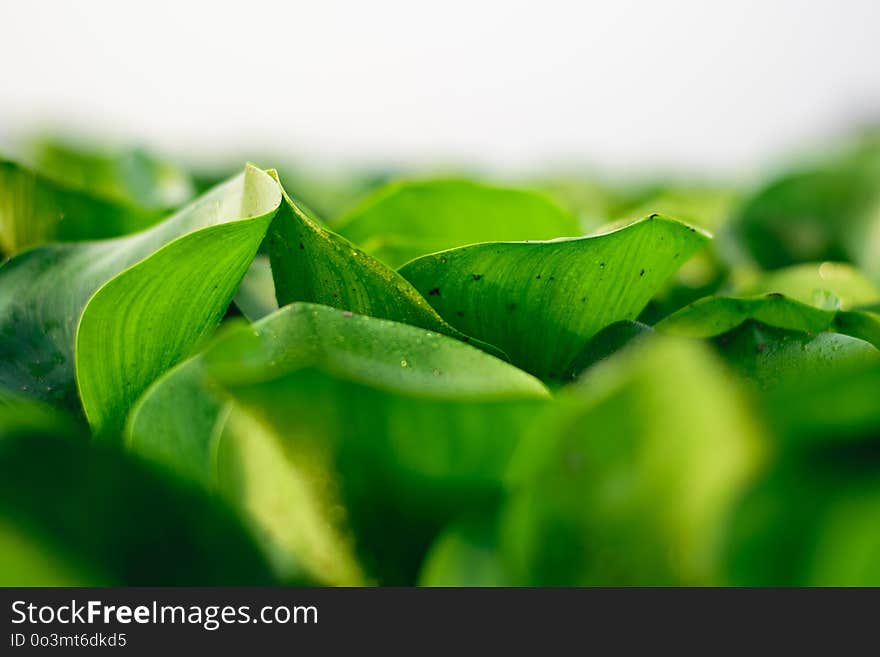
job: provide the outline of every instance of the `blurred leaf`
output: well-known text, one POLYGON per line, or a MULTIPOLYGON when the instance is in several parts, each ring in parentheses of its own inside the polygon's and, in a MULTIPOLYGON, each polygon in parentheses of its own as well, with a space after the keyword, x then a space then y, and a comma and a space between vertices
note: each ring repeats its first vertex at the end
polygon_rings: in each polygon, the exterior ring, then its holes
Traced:
POLYGON ((5 337, 0 347, 0 386, 74 410, 78 409, 77 386, 85 415, 97 433, 122 427, 128 407, 151 381, 182 358, 216 326, 250 262, 280 201, 276 183, 261 171, 250 167, 244 174, 219 187, 148 231, 115 240, 39 247, 15 257, 0 268, 0 333, 5 337))
MULTIPOLYGON (((158 471, 107 448, 94 448, 73 439, 57 435, 40 420, 26 428, 21 417, 29 411, 27 403, 16 407, 11 430, 8 406, 0 406, 0 585, 148 585, 269 584, 275 582, 251 539, 228 509, 201 493, 166 477, 158 471)), ((38 418, 46 411, 30 405, 38 418)))
POLYGON ((635 319, 661 284, 710 238, 705 234, 674 220, 658 216, 652 216, 615 231, 590 237, 539 242, 498 242, 473 245, 426 256, 409 263, 400 270, 448 322, 466 334, 500 347, 517 365, 544 379, 563 379, 573 359, 596 332, 615 321, 635 319))
MULTIPOLYGON (((361 314, 405 323, 442 333, 469 342, 469 338, 450 326, 404 278, 342 237, 328 230, 284 193, 284 201, 269 231, 268 243, 277 300, 281 306, 298 301, 322 304, 361 314)), ((492 346, 479 344, 482 348, 496 355, 504 355, 492 346)))
POLYGON ((819 307, 827 307, 828 299, 839 299, 841 309, 849 309, 874 303, 880 301, 880 289, 858 270, 845 263, 823 262, 825 263, 807 263, 763 273, 755 279, 738 285, 738 293, 753 295, 772 293, 780 293, 797 301, 819 307))
POLYGON ((278 310, 278 304, 275 297, 275 289, 271 267, 268 256, 258 255, 252 261, 239 286, 234 298, 234 302, 244 316, 251 321, 256 321, 278 310))
POLYGON ((826 307, 809 305, 774 292, 760 297, 708 297, 700 300, 666 318, 656 325, 657 330, 665 333, 693 337, 710 337, 724 334, 751 320, 772 327, 810 334, 835 331, 846 334, 880 347, 880 314, 866 311, 848 311, 838 310, 841 301, 834 295, 824 295, 816 299, 826 307))
POLYGON ((824 260, 856 262, 865 265, 870 274, 878 273, 874 262, 880 250, 880 149, 876 153, 857 148, 782 176, 758 191, 745 202, 732 223, 733 231, 761 267, 773 269, 803 262, 824 260))
POLYGON ((57 183, 31 170, 12 162, 0 159, 0 251, 9 256, 36 245, 53 241, 69 242, 114 237, 142 230, 156 222, 163 213, 116 201, 103 199, 87 192, 57 183))
POLYGON ((712 231, 718 230, 724 225, 733 209, 738 196, 734 190, 719 186, 696 184, 661 184, 634 205, 617 211, 622 217, 635 218, 654 213, 675 217, 690 224, 712 231))
POLYGON ((588 173, 562 173, 554 175, 544 176, 529 182, 529 187, 548 195, 552 199, 578 218, 578 222, 582 232, 593 231, 617 216, 617 208, 621 201, 616 190, 610 186, 599 181, 588 173))
POLYGON ((839 450, 822 452, 790 461, 780 466, 747 496, 736 513, 729 545, 730 580, 733 585, 786 586, 880 586, 880 522, 880 474, 876 451, 839 450))
POLYGON ((880 405, 877 400, 880 383, 880 364, 877 357, 859 358, 858 350, 852 349, 855 353, 830 371, 826 368, 817 373, 799 372, 798 376, 787 379, 786 384, 768 391, 760 397, 765 416, 775 435, 786 446, 798 448, 820 444, 832 445, 880 440, 880 405))
POLYGON ((419 578, 419 585, 433 587, 467 586, 474 587, 486 587, 509 586, 509 582, 498 547, 497 529, 493 522, 478 518, 455 523, 444 531, 435 541, 426 557, 419 578))
POLYGON ((577 220, 544 195, 534 192, 501 188, 463 180, 436 180, 431 181, 394 183, 379 190, 358 205, 339 221, 339 231, 347 238, 361 245, 364 250, 394 268, 422 255, 463 245, 490 241, 548 239, 583 234, 577 220))
POLYGON ((740 495, 762 466, 764 450, 761 435, 741 395, 713 354, 699 344, 654 336, 591 369, 578 383, 568 387, 544 413, 517 451, 510 469, 511 497, 502 519, 502 547, 508 570, 517 585, 701 585, 722 583, 724 574, 723 549, 729 515, 740 495))
POLYGON ((310 304, 293 304, 258 322, 254 329, 232 332, 201 356, 177 367, 149 390, 133 412, 129 431, 131 448, 223 490, 250 513, 265 534, 323 582, 340 577, 342 558, 328 565, 326 544, 342 555, 351 532, 368 569, 385 582, 412 582, 423 553, 438 530, 465 504, 476 505, 497 495, 502 471, 521 427, 548 395, 540 382, 511 366, 465 344, 418 328, 310 304), (209 409, 214 404, 215 421, 207 420, 212 412, 190 412, 191 399, 202 393, 191 388, 205 389, 211 400, 196 408, 209 409), (274 489, 300 504, 259 503, 274 489), (210 383, 217 378, 232 397, 232 406, 220 409, 225 400, 210 383), (207 358, 211 377, 202 369, 207 358))
POLYGON ((194 184, 186 172, 170 163, 162 161, 140 148, 104 150, 86 147, 52 139, 42 139, 31 144, 30 151, 36 169, 47 176, 66 185, 78 188, 97 196, 146 209, 166 210, 175 208, 190 200, 195 193, 194 184))
POLYGON ((880 352, 870 344, 859 339, 833 332, 826 332, 815 335, 797 330, 788 330, 748 321, 715 340, 719 350, 731 366, 743 377, 755 383, 765 392, 804 378, 830 376, 836 372, 847 371, 856 364, 874 362, 880 364, 880 352))
POLYGON ((583 372, 597 363, 604 360, 628 345, 638 343, 653 333, 653 329, 645 324, 629 320, 625 320, 608 325, 588 340, 581 352, 572 360, 565 378, 574 380, 583 372))

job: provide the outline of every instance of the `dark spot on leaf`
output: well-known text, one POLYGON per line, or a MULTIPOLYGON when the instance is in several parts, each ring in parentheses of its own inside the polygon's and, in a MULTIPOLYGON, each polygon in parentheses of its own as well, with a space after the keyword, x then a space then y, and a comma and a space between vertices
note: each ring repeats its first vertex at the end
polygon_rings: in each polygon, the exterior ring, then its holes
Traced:
POLYGON ((757 353, 764 353, 766 346, 764 343, 758 343, 755 348, 757 353))
POLYGON ((784 298, 784 295, 780 293, 776 292, 771 292, 773 293, 768 293, 766 296, 769 298, 784 298))
POLYGON ((543 277, 540 274, 536 276, 536 280, 539 280, 543 277))
POLYGON ((428 291, 428 295, 433 296, 439 296, 441 295, 441 291, 439 287, 434 287, 436 288, 433 288, 428 291))
POLYGON ((645 273, 645 269, 641 269, 640 273, 640 277, 643 277, 645 273))
POLYGON ((586 297, 583 297, 580 299, 581 303, 585 303, 587 299, 586 297))
POLYGON ((484 275, 480 274, 472 274, 472 278, 474 281, 478 281, 482 279, 484 275))
POLYGON ((464 317, 464 312, 460 310, 456 312, 456 315, 461 318, 464 317))
POLYGON ((513 312, 515 311, 517 307, 515 303, 509 303, 507 306, 507 308, 509 312, 513 312))
POLYGON ((600 262, 599 265, 602 269, 603 268, 605 267, 605 263, 604 262, 600 262))
POLYGON ((299 249, 304 250, 304 245, 301 241, 299 244, 299 249))
POLYGON ((657 213, 652 213, 649 218, 652 219, 656 218, 660 215, 657 213))

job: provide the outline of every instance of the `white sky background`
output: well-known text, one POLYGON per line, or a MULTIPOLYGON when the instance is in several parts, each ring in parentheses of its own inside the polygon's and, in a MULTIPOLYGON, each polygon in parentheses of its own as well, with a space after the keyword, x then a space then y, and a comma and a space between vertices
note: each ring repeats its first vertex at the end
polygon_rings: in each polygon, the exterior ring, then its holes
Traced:
POLYGON ((667 167, 683 172, 748 175, 798 148, 880 115, 880 4, 877 0, 643 1, 420 2, 416 0, 177 2, 0 0, 0 141, 44 124, 83 128, 100 135, 143 143, 174 155, 204 161, 221 154, 257 157, 267 151, 324 164, 459 162, 505 170, 524 170, 561 162, 581 162, 624 174, 667 167))

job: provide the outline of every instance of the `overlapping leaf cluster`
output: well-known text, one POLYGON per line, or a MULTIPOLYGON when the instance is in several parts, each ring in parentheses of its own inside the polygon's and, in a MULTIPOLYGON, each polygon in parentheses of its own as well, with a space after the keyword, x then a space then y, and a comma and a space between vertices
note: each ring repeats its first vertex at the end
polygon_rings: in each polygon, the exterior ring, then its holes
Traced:
POLYGON ((867 140, 752 192, 700 186, 655 185, 623 190, 585 179, 540 180, 513 189, 456 178, 392 182, 349 206, 344 192, 312 191, 329 216, 320 219, 290 191, 309 196, 303 179, 252 166, 207 189, 183 171, 139 151, 103 155, 42 142, 29 165, 0 161, 0 445, 0 582, 29 584, 409 584, 446 585, 737 584, 880 584, 880 277, 880 147, 867 140))

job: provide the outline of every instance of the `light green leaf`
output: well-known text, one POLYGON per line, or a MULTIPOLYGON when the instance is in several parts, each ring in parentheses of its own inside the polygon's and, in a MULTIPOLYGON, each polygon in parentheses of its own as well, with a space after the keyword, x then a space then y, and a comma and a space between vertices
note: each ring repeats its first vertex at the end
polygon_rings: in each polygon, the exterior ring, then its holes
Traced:
POLYGON ((437 539, 426 556, 419 578, 419 585, 433 587, 467 586, 472 587, 487 587, 510 586, 510 581, 505 571, 498 545, 497 530, 494 518, 477 517, 455 523, 446 529, 437 539))
POLYGON ((184 170, 168 162, 160 160, 141 148, 105 149, 80 145, 53 139, 44 139, 33 143, 28 150, 30 160, 41 173, 66 185, 78 188, 97 196, 146 209, 162 210, 175 208, 190 200, 195 191, 191 178, 184 170))
POLYGON ((535 192, 502 188, 461 180, 437 180, 431 181, 393 183, 381 189, 363 201, 338 222, 338 231, 390 266, 397 267, 412 259, 430 253, 476 242, 511 240, 538 240, 581 235, 582 231, 576 218, 554 203, 549 197, 535 192))
POLYGON ((450 324, 467 334, 503 349, 512 362, 543 379, 561 379, 586 341, 602 328, 617 321, 635 319, 661 284, 709 239, 706 234, 674 220, 658 216, 652 216, 615 231, 590 237, 539 242, 496 242, 463 247, 425 256, 407 264, 400 270, 450 324))
POLYGON ((519 431, 548 394, 541 382, 505 363, 461 342, 414 327, 311 304, 292 304, 261 320, 253 328, 231 332, 201 355, 177 367, 151 387, 132 412, 128 435, 131 448, 211 487, 222 489, 251 517, 279 553, 286 554, 320 580, 347 584, 360 579, 348 546, 352 534, 366 568, 384 581, 412 582, 422 554, 438 530, 464 504, 480 504, 497 495, 501 474, 519 431), (298 504, 263 504, 273 490, 298 504), (204 394, 204 400, 193 414, 189 404, 204 394), (329 553, 336 554, 335 567, 326 560, 329 553), (226 392, 219 395, 215 382, 219 381, 226 392))
POLYGON ((854 267, 845 263, 826 262, 822 263, 806 263, 764 273, 755 280, 737 285, 737 293, 751 296, 769 293, 779 293, 802 303, 822 308, 839 308, 849 309, 874 303, 880 301, 880 291, 875 284, 854 267), (833 303, 835 299, 839 301, 839 306, 833 303))
POLYGON ((58 183, 13 162, 0 159, 0 251, 9 256, 36 245, 52 241, 77 241, 113 237, 138 231, 156 222, 162 213, 155 210, 148 210, 129 204, 100 198, 85 191, 58 183))
POLYGON ((517 585, 686 585, 722 583, 724 575, 723 548, 727 521, 741 493, 762 466, 764 450, 761 433, 740 392, 712 353, 699 343, 654 336, 590 369, 580 381, 565 389, 547 409, 517 450, 510 471, 511 498, 503 515, 501 538, 505 562, 517 585))
POLYGON ((0 346, 0 385, 38 399, 49 401, 71 409, 78 409, 77 383, 82 407, 92 427, 99 433, 121 427, 129 405, 158 375, 184 357, 216 326, 258 247, 281 198, 276 183, 264 173, 250 166, 243 175, 232 179, 149 230, 128 237, 97 242, 47 245, 21 254, 0 267, 0 332, 5 337, 0 346))
POLYGON ((234 298, 234 303, 245 317, 251 321, 256 321, 278 310, 278 304, 275 297, 275 290, 271 266, 268 256, 257 254, 241 282, 234 298))

